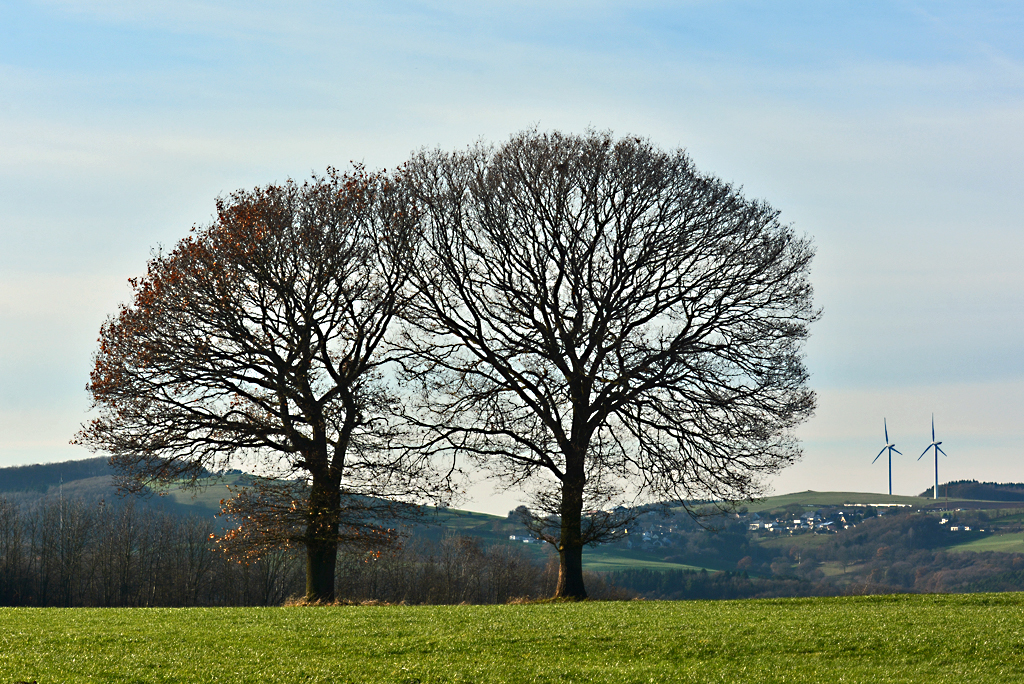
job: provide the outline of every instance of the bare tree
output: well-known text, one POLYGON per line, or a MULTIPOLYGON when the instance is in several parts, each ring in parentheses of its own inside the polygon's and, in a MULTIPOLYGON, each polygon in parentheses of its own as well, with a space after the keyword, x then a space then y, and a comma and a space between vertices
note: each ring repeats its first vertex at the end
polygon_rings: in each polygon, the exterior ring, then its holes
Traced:
POLYGON ((195 229, 171 251, 153 256, 146 277, 132 280, 134 300, 103 325, 89 388, 99 416, 80 431, 77 442, 109 453, 127 488, 136 491, 153 481, 198 484, 205 472, 238 464, 280 477, 269 503, 250 497, 236 505, 236 511, 249 504, 265 512, 292 494, 286 505, 302 519, 297 530, 294 516, 281 519, 281 529, 271 534, 266 524, 250 536, 304 544, 307 558, 307 598, 332 600, 338 543, 348 541, 338 526, 348 498, 363 496, 417 496, 425 492, 426 463, 386 448, 393 429, 387 418, 394 402, 382 375, 388 330, 402 305, 416 219, 393 185, 358 168, 347 175, 332 170, 301 185, 291 182, 236 193, 218 201, 216 221, 195 229))
MULTIPOLYGON (((235 559, 257 559, 304 542, 308 520, 309 484, 302 480, 284 480, 255 477, 247 479, 245 484, 229 487, 234 496, 221 501, 220 514, 236 524, 223 534, 214 537, 219 548, 235 559)), ((346 491, 339 501, 337 510, 336 535, 338 543, 350 549, 377 552, 400 542, 398 530, 393 527, 386 527, 381 523, 419 518, 419 508, 400 501, 359 495, 346 491)))
POLYGON ((0 496, 0 605, 16 605, 23 598, 28 581, 24 574, 26 562, 24 544, 24 517, 18 507, 4 496, 0 496))
POLYGON ((795 461, 800 451, 790 430, 811 414, 814 404, 800 350, 816 313, 807 276, 814 248, 777 219, 779 213, 763 202, 746 200, 735 187, 697 171, 684 151, 663 152, 645 140, 592 132, 582 136, 526 131, 496 149, 481 145, 460 153, 422 152, 405 169, 424 220, 424 241, 412 282, 418 294, 408 312, 404 377, 420 384, 417 421, 432 431, 431 449, 470 456, 508 484, 534 487, 533 531, 559 549, 558 597, 583 598, 582 547, 606 540, 619 521, 611 508, 623 494, 658 499, 748 499, 759 493, 761 477, 795 461))

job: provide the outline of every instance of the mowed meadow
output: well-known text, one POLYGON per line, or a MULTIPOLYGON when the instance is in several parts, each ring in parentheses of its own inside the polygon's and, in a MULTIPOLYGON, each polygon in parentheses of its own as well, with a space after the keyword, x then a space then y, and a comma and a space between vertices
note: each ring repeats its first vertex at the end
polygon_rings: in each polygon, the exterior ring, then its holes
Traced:
POLYGON ((1004 594, 884 596, 704 602, 595 602, 476 606, 377 606, 145 609, 0 608, 0 682, 397 682, 423 684, 449 682, 833 682, 1024 682, 1024 594, 1004 594))

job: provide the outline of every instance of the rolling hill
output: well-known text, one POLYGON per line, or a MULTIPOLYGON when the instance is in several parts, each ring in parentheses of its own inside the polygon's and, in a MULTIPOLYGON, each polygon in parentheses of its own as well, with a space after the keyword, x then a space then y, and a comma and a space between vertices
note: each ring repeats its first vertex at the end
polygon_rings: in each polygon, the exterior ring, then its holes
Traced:
MULTIPOLYGON (((990 511, 985 530, 935 543, 957 553, 997 551, 1013 553, 1023 551, 1020 540, 1024 525, 1024 503, 1005 498, 1021 489, 1023 485, 962 482, 950 484, 951 493, 985 495, 991 499, 934 500, 928 497, 894 496, 871 493, 806 491, 770 497, 743 507, 735 514, 703 522, 719 532, 706 530, 678 507, 665 516, 650 512, 634 526, 635 533, 619 542, 584 550, 584 566, 591 571, 615 572, 629 569, 733 571, 745 564, 764 574, 773 562, 778 567, 780 555, 794 556, 794 569, 802 554, 814 553, 822 558, 821 570, 827 575, 837 572, 821 549, 837 538, 833 535, 787 533, 770 535, 747 531, 748 522, 791 517, 806 513, 852 509, 857 512, 857 522, 877 510, 893 512, 924 511, 939 519, 937 508, 990 511)), ((16 502, 27 502, 55 495, 60 487, 64 496, 90 500, 117 500, 112 473, 104 457, 83 460, 0 469, 0 496, 16 502)), ((481 544, 517 544, 539 563, 555 557, 550 545, 531 540, 517 519, 471 511, 427 508, 420 520, 406 528, 409 536, 435 540, 452 533, 477 538, 481 544)), ((243 483, 246 476, 236 471, 225 475, 211 475, 200 489, 165 488, 160 496, 144 497, 140 503, 182 515, 193 514, 206 518, 218 513, 220 500, 229 495, 228 486, 243 483)), ((871 531, 871 525, 857 529, 871 531)))
POLYGON ((62 482, 66 484, 77 481, 110 476, 112 472, 105 457, 93 458, 56 463, 40 464, 0 468, 0 492, 32 492, 45 493, 50 487, 57 486, 62 482))

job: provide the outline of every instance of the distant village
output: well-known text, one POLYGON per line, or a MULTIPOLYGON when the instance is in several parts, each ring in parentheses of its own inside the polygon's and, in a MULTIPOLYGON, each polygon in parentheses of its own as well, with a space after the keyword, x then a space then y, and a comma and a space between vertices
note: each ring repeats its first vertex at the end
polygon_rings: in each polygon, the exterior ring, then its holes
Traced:
MULTIPOLYGON (((740 512, 708 519, 710 529, 721 527, 723 522, 733 525, 737 523, 746 523, 746 529, 758 535, 780 535, 833 534, 856 527, 862 521, 902 509, 917 508, 910 504, 858 504, 854 503, 835 508, 828 507, 806 512, 740 512)), ((622 537, 618 543, 629 549, 636 548, 646 550, 675 547, 679 543, 684 541, 685 532, 692 531, 693 523, 686 514, 666 515, 653 511, 644 514, 637 520, 621 531, 622 537)), ((947 527, 950 532, 971 532, 972 526, 950 523, 950 519, 943 517, 938 520, 939 525, 947 527)), ((527 533, 508 535, 511 542, 538 543, 538 539, 527 533)))

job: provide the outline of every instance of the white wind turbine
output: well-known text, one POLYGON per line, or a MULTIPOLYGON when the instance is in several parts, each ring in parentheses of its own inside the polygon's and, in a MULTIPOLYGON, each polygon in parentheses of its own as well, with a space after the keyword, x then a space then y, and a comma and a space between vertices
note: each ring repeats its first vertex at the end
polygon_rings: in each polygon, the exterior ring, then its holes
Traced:
POLYGON ((916 460, 920 460, 930 450, 934 449, 935 464, 934 467, 935 478, 934 483, 934 499, 938 500, 938 488, 939 484, 938 471, 938 454, 941 452, 944 456, 948 456, 939 445, 943 442, 935 440, 934 414, 932 414, 932 442, 916 460))
POLYGON ((889 484, 888 495, 892 495, 891 459, 892 452, 902 455, 895 447, 894 442, 890 442, 887 431, 887 425, 883 417, 883 423, 885 434, 886 445, 878 454, 872 462, 872 464, 877 461, 880 456, 888 450, 888 480, 889 484))

